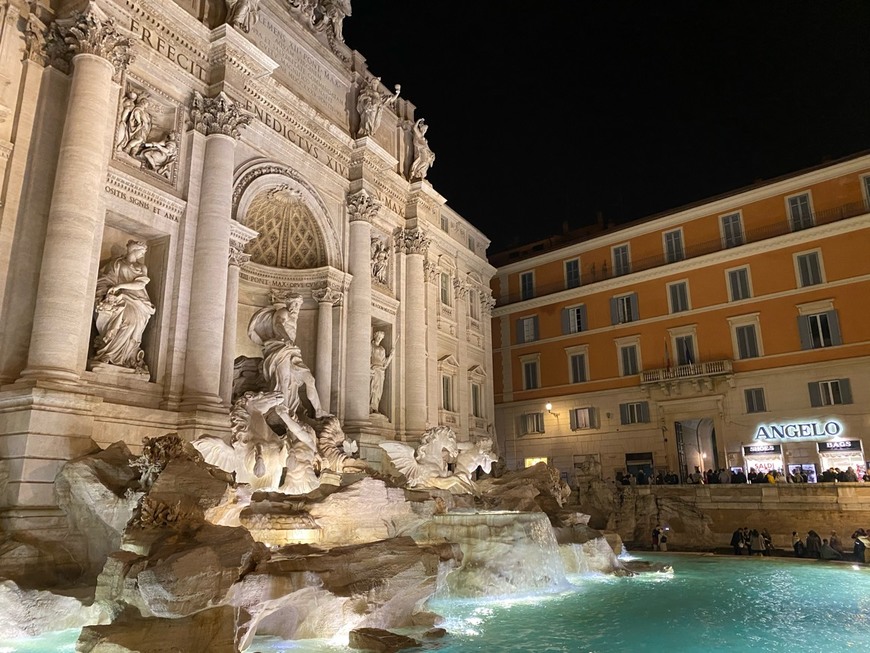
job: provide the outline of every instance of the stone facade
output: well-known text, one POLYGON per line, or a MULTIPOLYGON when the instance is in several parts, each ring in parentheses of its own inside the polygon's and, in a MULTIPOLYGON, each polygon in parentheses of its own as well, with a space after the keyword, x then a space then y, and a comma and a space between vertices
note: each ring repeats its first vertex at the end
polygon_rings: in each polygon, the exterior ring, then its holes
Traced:
POLYGON ((489 282, 495 270, 486 261, 487 238, 453 210, 418 170, 413 176, 415 105, 386 89, 342 38, 342 15, 324 11, 325 3, 234 2, 228 7, 212 0, 61 3, 54 7, 10 1, 0 9, 0 163, 3 191, 0 226, 0 521, 5 529, 55 529, 61 516, 55 507, 54 480, 62 462, 121 439, 136 451, 144 438, 176 431, 185 438, 228 434, 236 358, 263 356, 248 336, 248 320, 278 292, 302 295, 295 345, 316 378, 320 406, 339 417, 369 463, 380 464, 382 440, 416 441, 429 426, 449 425, 463 442, 492 434, 493 410, 489 282), (130 299, 131 285, 145 291, 154 309, 127 364, 94 365, 95 337, 110 338, 95 327, 95 302, 119 323, 138 306, 130 299), (370 352, 373 331, 381 331, 389 361, 377 412, 370 411, 370 352), (375 88, 379 93, 378 117, 362 129, 357 94, 375 88), (123 271, 109 291, 97 281, 109 260, 123 271), (124 248, 132 241, 148 248, 143 260, 124 260, 124 248))

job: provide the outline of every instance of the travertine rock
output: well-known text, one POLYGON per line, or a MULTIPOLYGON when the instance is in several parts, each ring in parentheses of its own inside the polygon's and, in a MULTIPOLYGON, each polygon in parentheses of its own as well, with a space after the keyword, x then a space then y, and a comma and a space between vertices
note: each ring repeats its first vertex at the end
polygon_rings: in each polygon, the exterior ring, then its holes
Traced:
POLYGON ((46 591, 21 589, 11 580, 0 581, 0 613, 3 617, 0 621, 0 638, 14 638, 39 635, 48 632, 70 628, 77 628, 89 624, 108 623, 108 617, 97 604, 85 606, 79 599, 46 591))
POLYGON ((382 653, 393 653, 402 650, 421 646, 421 642, 415 639, 381 629, 373 628, 361 628, 352 630, 349 634, 349 648, 360 649, 382 653))

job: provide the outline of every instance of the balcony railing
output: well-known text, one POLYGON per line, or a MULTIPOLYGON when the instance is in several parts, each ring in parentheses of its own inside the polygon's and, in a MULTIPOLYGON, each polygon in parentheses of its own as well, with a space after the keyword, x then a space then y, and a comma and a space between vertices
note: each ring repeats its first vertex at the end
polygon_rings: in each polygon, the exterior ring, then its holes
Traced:
POLYGON ((720 360, 707 362, 689 364, 651 370, 646 370, 641 373, 641 384, 662 383, 673 381, 698 379, 716 376, 724 376, 732 373, 732 360, 720 360))
MULTIPOLYGON (((813 223, 808 229, 818 225, 827 224, 854 217, 870 212, 870 207, 863 202, 854 202, 822 211, 813 212, 813 223)), ((744 231, 742 244, 753 243, 781 236, 796 231, 790 219, 783 218, 778 223, 744 231)), ((735 244, 728 248, 722 238, 698 243, 685 243, 683 260, 690 259, 740 246, 735 244)), ((583 286, 613 278, 617 276, 610 267, 610 262, 606 260, 596 266, 595 262, 582 267, 581 279, 583 286)), ((632 260, 630 264, 630 273, 648 270, 674 263, 662 253, 654 256, 632 260)), ((564 281, 545 285, 535 285, 534 296, 539 297, 557 293, 569 288, 564 281)), ((500 299, 497 305, 502 306, 524 301, 518 292, 510 294, 506 299, 500 299)), ((567 243, 554 247, 568 247, 567 243)))

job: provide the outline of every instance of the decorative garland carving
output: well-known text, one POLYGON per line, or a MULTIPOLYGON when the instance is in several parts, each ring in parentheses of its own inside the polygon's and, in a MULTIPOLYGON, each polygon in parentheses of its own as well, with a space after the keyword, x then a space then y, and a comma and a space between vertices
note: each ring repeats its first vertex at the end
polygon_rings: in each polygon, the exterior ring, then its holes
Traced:
POLYGON ((240 137, 240 130, 251 122, 253 116, 239 109, 237 105, 223 92, 214 97, 203 97, 199 92, 194 91, 190 114, 190 121, 193 128, 206 135, 217 134, 225 134, 237 139, 240 137))

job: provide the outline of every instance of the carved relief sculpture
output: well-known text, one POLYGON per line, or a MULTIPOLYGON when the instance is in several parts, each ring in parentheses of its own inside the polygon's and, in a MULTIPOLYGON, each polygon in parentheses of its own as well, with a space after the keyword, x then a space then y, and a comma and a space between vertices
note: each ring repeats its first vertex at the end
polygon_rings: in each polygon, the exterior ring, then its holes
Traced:
POLYGON ((169 178, 171 165, 175 163, 178 153, 178 145, 176 132, 172 131, 162 140, 154 141, 145 143, 141 149, 140 156, 147 168, 162 176, 169 178))
POLYGON ((259 0, 226 0, 227 12, 227 24, 248 34, 257 21, 259 9, 259 0))
POLYGON ((321 406, 313 374, 303 361, 300 348, 295 344, 298 319, 303 300, 301 295, 273 296, 272 305, 258 310, 252 317, 248 326, 248 335, 253 342, 262 347, 264 357, 262 371, 269 388, 282 393, 285 404, 292 414, 302 407, 301 393, 304 389, 306 398, 316 418, 326 415, 321 406))
POLYGON ((381 343, 385 335, 383 331, 378 330, 373 333, 373 337, 371 343, 371 354, 370 367, 371 371, 370 384, 370 413, 380 413, 379 406, 383 394, 386 371, 392 361, 395 350, 395 342, 389 355, 387 355, 384 348, 381 343))
POLYGON ((350 0, 288 0, 290 6, 300 11, 307 20, 311 28, 318 32, 326 32, 329 41, 337 40, 343 42, 343 20, 352 13, 350 0))
POLYGON ((150 138, 151 132, 157 130, 154 126, 154 118, 150 110, 149 98, 146 93, 131 89, 124 96, 115 135, 115 149, 137 160, 141 166, 169 179, 171 178, 172 166, 178 157, 178 145, 176 131, 170 131, 162 138, 150 138))
POLYGON ((429 146, 425 135, 428 127, 422 118, 416 121, 413 127, 413 134, 414 158, 409 175, 409 179, 425 179, 429 169, 434 164, 435 156, 429 146))
POLYGON ((147 267, 143 261, 148 246, 141 241, 130 240, 126 246, 126 253, 112 259, 101 268, 97 282, 95 311, 97 335, 94 342, 95 350, 91 368, 96 371, 105 370, 149 376, 149 370, 144 361, 144 352, 141 348, 142 334, 155 310, 146 290, 149 280, 147 267))
POLYGON ((395 95, 386 94, 382 95, 379 89, 380 85, 380 77, 371 77, 361 85, 357 100, 357 108, 360 118, 359 128, 356 137, 373 136, 380 124, 384 107, 394 108, 398 99, 401 88, 400 84, 395 85, 395 95))
POLYGON ((372 278, 379 283, 383 285, 387 285, 387 277, 389 253, 389 248, 387 243, 378 238, 371 238, 371 264, 372 278))

